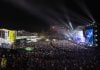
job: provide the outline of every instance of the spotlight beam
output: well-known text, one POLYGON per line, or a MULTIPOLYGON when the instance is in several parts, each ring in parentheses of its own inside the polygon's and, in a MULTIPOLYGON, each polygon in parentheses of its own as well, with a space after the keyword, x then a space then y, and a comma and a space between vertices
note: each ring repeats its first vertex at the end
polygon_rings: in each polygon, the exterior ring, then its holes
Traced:
POLYGON ((77 12, 74 12, 71 10, 62 5, 58 6, 61 7, 59 9, 61 10, 65 17, 68 15, 71 17, 74 17, 69 19, 71 19, 75 18, 75 20, 79 20, 83 22, 87 23, 91 22, 90 23, 92 22, 86 18, 81 16, 82 15, 75 13, 77 12))
POLYGON ((72 30, 73 30, 73 26, 70 20, 69 16, 67 16, 67 18, 69 25, 71 29, 72 30))
POLYGON ((68 24, 66 24, 66 22, 62 19, 60 17, 58 13, 59 12, 52 11, 54 10, 49 10, 48 12, 60 22, 65 26, 68 28, 69 28, 68 24))
POLYGON ((91 14, 86 6, 86 4, 81 0, 82 1, 76 0, 75 1, 84 12, 93 22, 94 24, 96 22, 92 15, 91 14))
POLYGON ((54 23, 54 21, 56 20, 52 19, 53 18, 43 13, 44 12, 40 9, 42 8, 37 7, 36 5, 32 5, 23 0, 11 0, 7 1, 9 0, 3 0, 6 2, 10 3, 15 6, 19 7, 24 10, 28 12, 30 13, 28 14, 32 14, 32 15, 40 18, 41 19, 42 19, 48 23, 51 23, 49 24, 53 23, 54 23))

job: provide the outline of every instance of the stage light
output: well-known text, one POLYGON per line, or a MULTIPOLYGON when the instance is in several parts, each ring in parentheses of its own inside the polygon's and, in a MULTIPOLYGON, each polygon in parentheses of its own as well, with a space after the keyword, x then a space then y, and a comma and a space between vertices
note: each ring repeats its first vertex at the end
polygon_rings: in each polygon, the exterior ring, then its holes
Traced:
POLYGON ((95 32, 99 31, 97 30, 93 31, 95 32))
POLYGON ((95 44, 95 46, 98 46, 98 44, 95 44))
POLYGON ((98 40, 99 39, 95 39, 96 43, 98 40))
POLYGON ((99 35, 96 35, 98 34, 94 35, 96 37, 99 35))

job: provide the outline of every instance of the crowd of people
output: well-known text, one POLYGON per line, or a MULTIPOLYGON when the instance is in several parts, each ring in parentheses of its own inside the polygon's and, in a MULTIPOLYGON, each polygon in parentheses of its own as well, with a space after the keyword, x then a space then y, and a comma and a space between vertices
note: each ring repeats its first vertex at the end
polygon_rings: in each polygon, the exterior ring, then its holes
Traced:
POLYGON ((1 48, 0 51, 0 62, 1 62, 0 66, 0 70, 97 70, 99 69, 99 65, 98 61, 99 61, 96 56, 96 54, 97 54, 95 49, 94 48, 90 48, 84 49, 85 48, 80 48, 80 46, 75 47, 77 46, 76 45, 72 46, 72 49, 71 46, 69 46, 63 47, 65 46, 60 44, 60 47, 55 47, 59 45, 57 44, 50 43, 46 44, 40 43, 42 44, 35 44, 31 46, 33 46, 33 50, 32 51, 28 51, 23 48, 19 49, 7 49, 1 48), (63 49, 61 47, 62 45, 63 49))

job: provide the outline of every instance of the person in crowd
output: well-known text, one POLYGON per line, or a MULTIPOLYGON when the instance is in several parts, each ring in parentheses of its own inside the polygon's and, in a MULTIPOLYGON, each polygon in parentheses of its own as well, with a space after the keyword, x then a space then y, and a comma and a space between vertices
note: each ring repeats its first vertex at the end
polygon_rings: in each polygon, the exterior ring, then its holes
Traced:
POLYGON ((0 65, 1 69, 2 70, 6 70, 7 68, 7 59, 4 54, 1 59, 1 67, 0 65))

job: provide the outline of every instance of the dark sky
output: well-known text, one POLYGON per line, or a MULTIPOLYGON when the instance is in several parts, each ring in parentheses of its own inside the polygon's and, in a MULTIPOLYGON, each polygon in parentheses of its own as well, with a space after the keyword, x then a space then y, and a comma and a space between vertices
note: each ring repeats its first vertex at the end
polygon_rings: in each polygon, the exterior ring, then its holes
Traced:
MULTIPOLYGON (((15 1, 22 1, 20 0, 12 0, 16 2, 8 2, 5 0, 1 1, 3 0, 0 0, 0 26, 3 27, 14 29, 25 29, 29 31, 37 31, 46 30, 50 27, 48 26, 51 25, 53 21, 53 18, 55 22, 56 19, 54 18, 58 16, 50 15, 51 14, 47 12, 50 10, 53 10, 60 14, 59 18, 64 18, 62 17, 61 17, 62 15, 61 11, 62 12, 61 10, 60 10, 63 5, 66 8, 71 9, 71 10, 76 12, 80 14, 85 17, 86 17, 91 20, 81 8, 83 7, 78 7, 78 6, 75 2, 75 0, 57 0, 59 1, 55 0, 56 1, 52 0, 21 0, 25 2, 26 3, 18 4, 22 2, 18 2, 18 3, 15 1), (52 18, 50 18, 47 16, 46 15, 52 16, 52 18)), ((94 0, 84 0, 84 1, 88 8, 91 13, 96 21, 99 22, 100 22, 99 17, 100 17, 99 14, 99 6, 100 6, 98 2, 96 0, 92 1, 94 0)))

